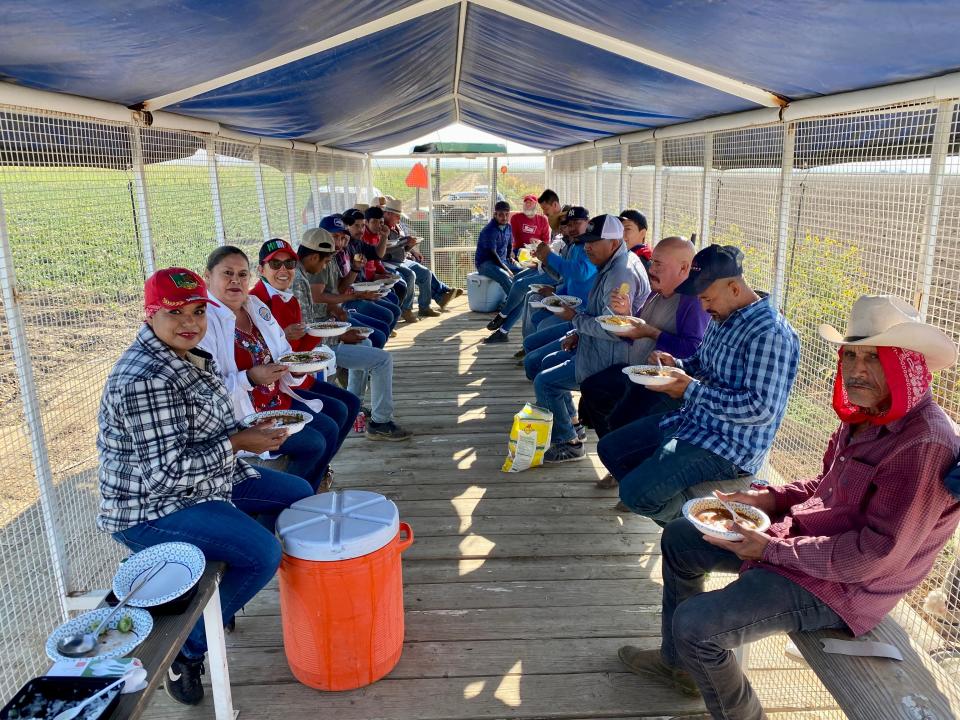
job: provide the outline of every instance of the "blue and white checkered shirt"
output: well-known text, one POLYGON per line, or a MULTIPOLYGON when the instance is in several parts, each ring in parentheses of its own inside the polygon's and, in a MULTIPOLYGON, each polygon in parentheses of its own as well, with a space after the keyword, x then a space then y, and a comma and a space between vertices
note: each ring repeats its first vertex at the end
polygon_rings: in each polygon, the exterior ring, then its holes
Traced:
POLYGON ((799 354, 799 340, 795 331, 765 297, 758 301, 733 313, 723 323, 711 322, 697 353, 681 361, 684 371, 693 377, 684 394, 684 404, 679 410, 663 419, 661 427, 666 436, 678 438, 725 458, 745 471, 753 473, 759 469, 785 414, 789 394, 797 373, 799 354))

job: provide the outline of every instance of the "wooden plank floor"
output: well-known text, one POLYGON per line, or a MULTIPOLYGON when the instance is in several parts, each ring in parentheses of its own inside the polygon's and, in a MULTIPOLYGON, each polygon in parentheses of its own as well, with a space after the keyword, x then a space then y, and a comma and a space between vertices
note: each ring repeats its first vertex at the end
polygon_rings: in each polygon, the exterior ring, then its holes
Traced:
MULTIPOLYGON (((616 648, 628 642, 651 648, 659 643, 659 528, 645 518, 615 513, 616 492, 595 490, 593 482, 604 473, 594 452, 587 461, 515 474, 500 474, 512 415, 532 394, 532 387, 510 357, 518 345, 481 346, 488 317, 469 313, 463 297, 444 316, 401 328, 390 346, 394 354, 397 420, 417 433, 410 444, 374 443, 352 436, 334 462, 338 488, 361 488, 381 492, 397 501, 402 518, 413 526, 417 540, 404 557, 406 640, 402 661, 386 679, 355 692, 323 693, 299 685, 284 661, 276 581, 264 589, 237 619, 237 631, 227 639, 234 700, 241 718, 280 719, 312 717, 342 720, 456 718, 660 718, 703 711, 703 705, 628 674, 616 659, 616 648)), ((210 697, 195 709, 176 705, 161 692, 154 699, 147 717, 156 720, 214 718, 210 697)), ((816 718, 808 698, 799 696, 766 703, 774 717, 816 718)), ((779 687, 784 670, 797 667, 779 656, 752 672, 759 686, 779 687)))

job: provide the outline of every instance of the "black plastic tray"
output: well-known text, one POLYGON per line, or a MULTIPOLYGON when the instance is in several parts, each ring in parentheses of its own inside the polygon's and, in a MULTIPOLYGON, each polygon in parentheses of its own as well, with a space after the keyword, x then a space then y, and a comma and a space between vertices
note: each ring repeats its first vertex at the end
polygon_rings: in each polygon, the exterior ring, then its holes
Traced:
MULTIPOLYGON (((10 711, 19 706, 23 700, 38 694, 48 700, 82 700, 105 688, 118 678, 99 678, 44 676, 29 680, 8 703, 0 711, 0 720, 10 720, 10 711)), ((99 717, 108 717, 120 702, 120 692, 117 692, 99 717)))

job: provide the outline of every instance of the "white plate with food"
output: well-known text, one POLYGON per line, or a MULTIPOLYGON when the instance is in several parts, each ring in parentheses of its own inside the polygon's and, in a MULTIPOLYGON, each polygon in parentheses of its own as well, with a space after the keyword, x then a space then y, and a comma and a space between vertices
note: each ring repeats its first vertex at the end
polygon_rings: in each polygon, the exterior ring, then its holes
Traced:
POLYGON ((553 295, 545 298, 541 301, 544 308, 551 312, 558 314, 562 312, 566 309, 570 309, 575 308, 582 304, 582 300, 578 297, 565 295, 553 295))
POLYGON ((288 353, 277 359, 277 362, 287 366, 292 373, 310 373, 319 372, 329 366, 330 362, 334 360, 334 356, 331 351, 315 349, 310 351, 288 353))
POLYGON ((555 286, 553 285, 541 283, 533 283, 529 285, 529 290, 539 293, 542 289, 548 288, 554 290, 555 286))
POLYGON ((392 277, 388 279, 384 279, 377 281, 381 284, 383 288, 392 288, 396 283, 400 282, 401 278, 399 277, 392 277))
MULTIPOLYGON (((683 505, 682 514, 703 533, 718 538, 734 541, 739 541, 743 539, 742 535, 727 528, 731 520, 730 514, 716 497, 703 497, 689 500, 683 505)), ((727 501, 728 505, 737 512, 737 521, 746 527, 761 532, 766 531, 770 525, 770 518, 761 509, 743 503, 727 501)))
MULTIPOLYGON (((143 609, 128 607, 120 610, 117 616, 112 619, 105 630, 101 632, 97 646, 87 655, 83 656, 85 660, 106 659, 122 657, 126 656, 148 637, 153 627, 153 619, 149 612, 143 609)), ((58 627, 48 638, 45 645, 45 652, 51 661, 74 661, 77 659, 61 655, 57 649, 58 642, 63 638, 77 634, 92 633, 103 619, 113 611, 113 607, 103 607, 81 614, 58 627)))
POLYGON ((383 284, 381 281, 370 281, 366 282, 354 282, 351 287, 357 292, 364 292, 379 291, 383 284))
POLYGON ((346 332, 351 326, 350 322, 328 321, 321 321, 307 324, 306 329, 306 334, 316 337, 336 337, 346 332))
POLYGON ((153 607, 173 600, 185 594, 198 582, 204 571, 206 562, 202 551, 194 545, 184 542, 168 542, 148 547, 132 555, 122 562, 113 579, 112 589, 117 598, 123 599, 145 574, 149 577, 128 603, 131 607, 153 607))
POLYGON ((642 323, 642 320, 630 316, 608 315, 603 315, 595 318, 598 323, 607 331, 617 334, 622 334, 628 332, 638 324, 642 323))
POLYGON ((270 427, 277 429, 286 429, 289 436, 301 430, 313 419, 313 415, 307 412, 293 409, 273 410, 254 413, 243 418, 241 425, 249 427, 270 421, 270 427))
POLYGON ((374 331, 374 329, 366 326, 355 326, 351 329, 358 333, 361 338, 365 339, 371 335, 374 331))
POLYGON ((623 368, 622 372, 627 375, 632 382, 642 385, 649 386, 660 386, 670 384, 676 380, 675 376, 671 373, 670 368, 664 367, 662 368, 655 365, 635 365, 623 368))

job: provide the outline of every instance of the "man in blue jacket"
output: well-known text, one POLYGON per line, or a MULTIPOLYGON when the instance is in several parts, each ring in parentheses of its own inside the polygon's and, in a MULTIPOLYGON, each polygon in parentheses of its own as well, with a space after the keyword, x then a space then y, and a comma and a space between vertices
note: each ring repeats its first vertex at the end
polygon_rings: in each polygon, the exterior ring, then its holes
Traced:
POLYGON ((506 295, 510 293, 514 274, 522 270, 511 258, 512 232, 509 223, 510 205, 505 201, 497 201, 494 210, 494 218, 480 231, 475 256, 475 263, 478 273, 490 278, 500 285, 506 295))

